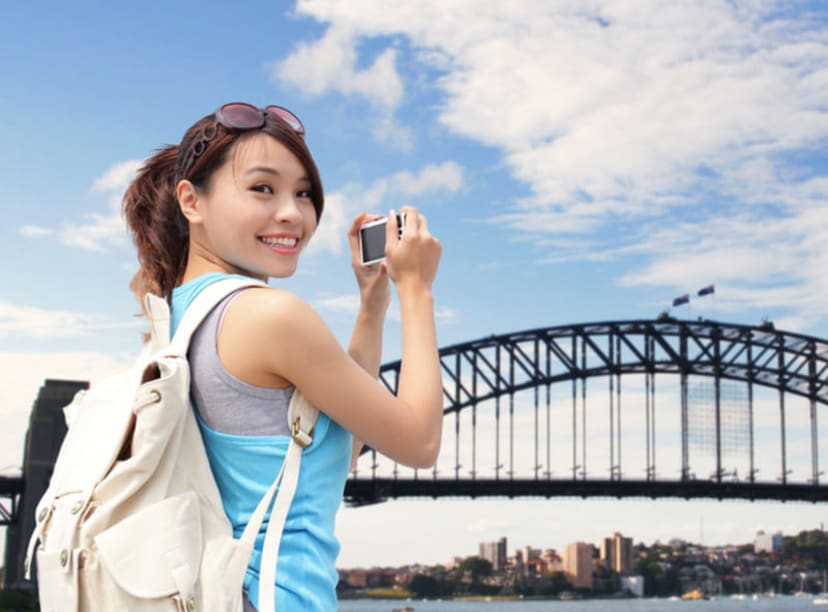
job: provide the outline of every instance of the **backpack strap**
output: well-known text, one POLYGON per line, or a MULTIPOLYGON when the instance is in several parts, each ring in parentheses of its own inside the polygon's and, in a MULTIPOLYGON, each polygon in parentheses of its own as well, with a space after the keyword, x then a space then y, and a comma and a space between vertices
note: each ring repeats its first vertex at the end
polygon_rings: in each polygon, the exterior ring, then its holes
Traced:
POLYGON ((147 292, 144 298, 145 311, 150 324, 150 337, 148 345, 149 353, 148 357, 162 350, 168 346, 170 339, 169 335, 170 329, 170 309, 165 299, 147 292))
MULTIPOLYGON (((267 286, 263 282, 253 279, 228 278, 216 282, 202 289, 186 310, 173 337, 169 342, 169 346, 164 349, 165 354, 186 357, 191 337, 203 320, 220 301, 236 290, 248 287, 267 286)), ((146 303, 148 311, 152 316, 153 326, 155 319, 152 310, 155 305, 148 299, 146 303)))
POLYGON ((281 468, 271 486, 261 499, 250 519, 240 539, 242 544, 252 549, 268 509, 273 501, 273 506, 266 531, 262 552, 260 571, 258 608, 259 612, 275 612, 275 584, 281 536, 283 531, 289 509, 297 487, 303 451, 312 441, 313 429, 318 417, 318 412, 299 391, 295 389, 288 410, 288 424, 291 429, 291 439, 281 468))

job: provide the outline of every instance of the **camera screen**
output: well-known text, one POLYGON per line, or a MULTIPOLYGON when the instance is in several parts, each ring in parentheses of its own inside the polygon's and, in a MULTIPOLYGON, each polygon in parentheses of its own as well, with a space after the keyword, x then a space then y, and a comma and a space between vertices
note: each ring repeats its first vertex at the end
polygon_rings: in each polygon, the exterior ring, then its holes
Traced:
POLYGON ((374 261, 385 257, 386 228, 385 223, 366 227, 361 229, 362 235, 362 261, 367 262, 374 261))

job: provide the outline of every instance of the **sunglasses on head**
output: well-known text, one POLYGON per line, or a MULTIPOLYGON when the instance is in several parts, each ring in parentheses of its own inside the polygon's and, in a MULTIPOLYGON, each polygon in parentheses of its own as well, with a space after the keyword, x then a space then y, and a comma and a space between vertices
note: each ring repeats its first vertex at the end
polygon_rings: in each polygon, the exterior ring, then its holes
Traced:
POLYGON ((305 131, 304 126, 297 116, 287 109, 277 105, 269 105, 263 108, 259 108, 247 103, 239 102, 232 102, 220 106, 215 112, 215 122, 203 127, 200 132, 198 141, 193 146, 181 173, 184 177, 194 162, 205 151, 207 144, 216 136, 218 124, 230 129, 243 130, 259 129, 265 125, 267 115, 273 116, 284 122, 300 136, 304 138, 305 131))

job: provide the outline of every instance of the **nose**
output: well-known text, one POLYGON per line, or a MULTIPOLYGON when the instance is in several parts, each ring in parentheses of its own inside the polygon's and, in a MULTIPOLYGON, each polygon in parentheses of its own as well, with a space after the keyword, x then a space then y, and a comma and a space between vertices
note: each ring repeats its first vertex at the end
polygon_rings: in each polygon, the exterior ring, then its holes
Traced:
POLYGON ((277 222, 282 223, 294 223, 301 222, 302 216, 298 200, 291 194, 286 194, 278 200, 274 216, 277 222))

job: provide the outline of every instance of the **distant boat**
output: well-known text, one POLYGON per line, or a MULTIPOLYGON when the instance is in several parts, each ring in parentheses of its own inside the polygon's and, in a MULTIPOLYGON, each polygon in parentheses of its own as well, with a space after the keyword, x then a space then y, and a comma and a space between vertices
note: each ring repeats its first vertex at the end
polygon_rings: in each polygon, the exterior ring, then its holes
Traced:
POLYGON ((824 570, 823 572, 823 590, 822 594, 818 596, 813 599, 813 605, 828 605, 828 579, 827 581, 828 575, 824 570))
POLYGON ((681 597, 682 600, 697 600, 708 599, 704 593, 701 588, 698 588, 685 592, 681 597))
POLYGON ((393 612, 415 612, 414 608, 410 606, 406 606, 402 608, 395 608, 391 611, 393 612))

